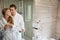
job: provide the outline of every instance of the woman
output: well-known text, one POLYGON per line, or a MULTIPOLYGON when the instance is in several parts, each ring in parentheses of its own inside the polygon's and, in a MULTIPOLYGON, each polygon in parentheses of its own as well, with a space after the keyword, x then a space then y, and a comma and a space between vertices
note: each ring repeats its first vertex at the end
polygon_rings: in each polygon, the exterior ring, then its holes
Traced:
POLYGON ((4 35, 3 40, 17 40, 16 37, 17 36, 13 34, 13 30, 12 29, 14 24, 13 19, 11 15, 11 13, 9 9, 8 8, 4 8, 2 11, 3 17, 0 22, 0 31, 2 31, 4 35))

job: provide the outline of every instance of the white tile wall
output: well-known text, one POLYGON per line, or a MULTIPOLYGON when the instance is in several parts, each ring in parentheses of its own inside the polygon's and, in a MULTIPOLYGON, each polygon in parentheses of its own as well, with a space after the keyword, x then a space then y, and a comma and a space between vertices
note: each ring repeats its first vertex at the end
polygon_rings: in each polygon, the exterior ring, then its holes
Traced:
POLYGON ((2 11, 3 5, 2 0, 0 0, 0 20, 2 16, 2 11))
POLYGON ((56 34, 55 36, 56 31, 56 27, 57 17, 57 5, 58 1, 56 0, 35 0, 34 7, 34 12, 33 16, 34 14, 33 19, 35 23, 40 20, 40 25, 41 23, 40 27, 41 25, 42 31, 41 32, 43 37, 49 38, 50 37, 54 37, 55 39, 56 34))
POLYGON ((56 37, 57 40, 60 39, 60 2, 58 8, 58 12, 57 23, 57 27, 56 27, 57 29, 56 34, 57 32, 56 37))

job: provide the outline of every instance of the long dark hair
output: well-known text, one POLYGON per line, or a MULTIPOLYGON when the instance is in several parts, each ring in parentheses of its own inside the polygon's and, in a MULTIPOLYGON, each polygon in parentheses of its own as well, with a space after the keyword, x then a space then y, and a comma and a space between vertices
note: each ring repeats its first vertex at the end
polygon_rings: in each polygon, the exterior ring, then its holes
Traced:
MULTIPOLYGON (((9 16, 7 22, 11 24, 14 24, 12 16, 9 16)), ((3 17, 4 17, 7 10, 9 10, 9 8, 4 8, 3 10, 2 8, 2 13, 3 17)))
POLYGON ((2 12, 3 17, 4 17, 7 10, 9 10, 9 8, 4 8, 3 7, 2 12))
POLYGON ((7 22, 11 24, 15 24, 14 23, 12 16, 9 16, 7 22))

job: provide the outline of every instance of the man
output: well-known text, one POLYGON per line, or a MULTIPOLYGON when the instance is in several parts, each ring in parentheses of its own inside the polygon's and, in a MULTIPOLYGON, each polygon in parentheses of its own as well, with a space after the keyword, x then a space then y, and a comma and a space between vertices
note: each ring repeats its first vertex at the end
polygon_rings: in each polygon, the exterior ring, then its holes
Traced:
POLYGON ((16 26, 13 26, 14 34, 16 33, 16 39, 18 40, 22 40, 22 37, 21 32, 24 32, 25 31, 23 18, 17 11, 16 9, 17 9, 15 5, 13 4, 11 4, 10 7, 9 7, 14 20, 14 25, 16 26))

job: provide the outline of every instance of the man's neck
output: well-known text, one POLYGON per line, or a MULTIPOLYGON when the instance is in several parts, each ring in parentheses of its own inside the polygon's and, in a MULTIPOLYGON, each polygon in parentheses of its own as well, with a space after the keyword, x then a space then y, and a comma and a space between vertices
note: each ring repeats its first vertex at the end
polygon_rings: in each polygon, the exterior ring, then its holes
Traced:
POLYGON ((15 17, 16 13, 13 15, 11 16, 15 17))

